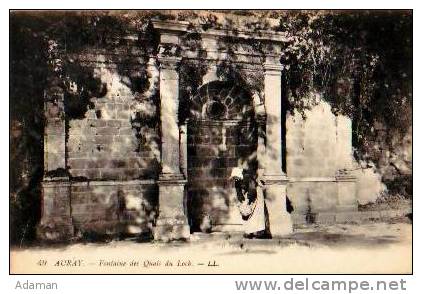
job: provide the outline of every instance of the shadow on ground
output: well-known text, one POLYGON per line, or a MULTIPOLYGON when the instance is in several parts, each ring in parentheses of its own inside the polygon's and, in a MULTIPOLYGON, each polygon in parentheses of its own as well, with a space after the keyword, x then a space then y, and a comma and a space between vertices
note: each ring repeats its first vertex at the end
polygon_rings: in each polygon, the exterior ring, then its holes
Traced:
POLYGON ((230 234, 220 234, 198 235, 194 234, 192 238, 194 243, 201 243, 209 245, 213 242, 216 247, 224 248, 231 247, 232 251, 224 251, 224 255, 248 253, 277 253, 282 247, 295 246, 300 246, 312 248, 325 247, 336 249, 356 248, 371 249, 375 249, 405 242, 411 242, 412 234, 412 225, 408 222, 401 220, 397 222, 394 222, 355 224, 315 225, 303 226, 295 229, 294 233, 283 238, 273 239, 244 239, 242 235, 238 233, 230 234))
POLYGON ((138 245, 139 246, 154 247, 162 252, 171 251, 178 248, 192 248, 192 250, 214 250, 222 255, 240 254, 249 253, 263 254, 268 253, 277 253, 283 247, 295 246, 311 248, 317 248, 321 247, 337 249, 350 248, 354 248, 375 249, 391 245, 407 242, 411 243, 412 237, 412 224, 404 219, 398 219, 385 222, 369 222, 357 224, 307 225, 296 227, 293 234, 283 238, 265 239, 245 239, 242 233, 238 232, 230 233, 194 233, 188 242, 184 241, 175 241, 167 243, 141 239, 137 237, 121 239, 109 239, 102 242, 90 242, 88 240, 70 243, 52 244, 36 244, 19 248, 12 248, 17 251, 31 249, 40 250, 49 248, 64 251, 75 245, 80 245, 90 247, 121 247, 138 245))

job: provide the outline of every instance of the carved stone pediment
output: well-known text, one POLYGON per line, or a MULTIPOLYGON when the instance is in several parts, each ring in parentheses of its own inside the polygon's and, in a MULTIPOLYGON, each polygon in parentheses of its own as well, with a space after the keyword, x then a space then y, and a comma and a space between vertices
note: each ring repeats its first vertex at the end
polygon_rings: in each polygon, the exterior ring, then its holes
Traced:
POLYGON ((160 34, 160 46, 159 50, 160 54, 180 54, 184 58, 191 59, 195 59, 199 58, 210 61, 232 61, 246 64, 246 65, 262 64, 264 57, 268 55, 279 57, 285 44, 292 40, 284 33, 262 30, 251 31, 245 30, 204 29, 200 27, 192 27, 188 22, 176 21, 152 21, 153 26, 160 34), (184 45, 189 38, 193 38, 195 42, 196 46, 188 46, 184 45))

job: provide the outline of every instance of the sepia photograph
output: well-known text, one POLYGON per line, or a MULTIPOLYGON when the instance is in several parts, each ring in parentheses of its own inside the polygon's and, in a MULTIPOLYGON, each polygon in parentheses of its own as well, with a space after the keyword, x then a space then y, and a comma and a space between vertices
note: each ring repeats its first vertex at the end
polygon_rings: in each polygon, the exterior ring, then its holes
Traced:
POLYGON ((10 274, 413 274, 413 149, 413 10, 9 10, 9 208, 10 274))

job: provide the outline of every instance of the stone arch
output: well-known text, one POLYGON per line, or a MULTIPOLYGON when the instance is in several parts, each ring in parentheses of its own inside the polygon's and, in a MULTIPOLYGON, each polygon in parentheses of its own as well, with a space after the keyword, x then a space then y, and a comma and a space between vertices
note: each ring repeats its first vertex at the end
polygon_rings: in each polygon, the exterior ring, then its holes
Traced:
POLYGON ((252 95, 245 89, 240 87, 233 82, 219 81, 213 81, 200 87, 196 96, 192 98, 189 116, 189 120, 205 120, 209 119, 218 120, 235 120, 239 121, 247 119, 251 119, 254 113, 254 107, 252 95))
POLYGON ((188 176, 187 193, 187 200, 188 216, 192 231, 221 231, 241 229, 242 220, 235 204, 235 194, 232 184, 229 179, 232 168, 241 166, 247 170, 249 176, 255 176, 257 167, 256 153, 257 147, 257 127, 255 121, 254 100, 250 92, 232 82, 214 81, 199 87, 197 94, 191 101, 189 111, 189 117, 187 125, 187 172, 188 176))

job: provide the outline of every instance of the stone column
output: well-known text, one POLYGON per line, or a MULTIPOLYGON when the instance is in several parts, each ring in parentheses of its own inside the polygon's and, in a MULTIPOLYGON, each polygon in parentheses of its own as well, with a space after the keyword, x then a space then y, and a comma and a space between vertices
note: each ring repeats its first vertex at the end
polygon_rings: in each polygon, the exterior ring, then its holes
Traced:
POLYGON ((180 161, 181 155, 181 135, 178 124, 179 92, 179 79, 178 66, 181 59, 180 35, 187 31, 189 23, 185 22, 159 21, 155 19, 152 23, 153 27, 159 32, 160 38, 159 53, 157 57, 160 64, 160 78, 159 83, 160 99, 161 139, 162 143, 161 147, 161 159, 162 171, 159 177, 159 213, 154 232, 154 239, 166 241, 177 239, 185 239, 189 237, 190 231, 184 209, 184 188, 187 180, 181 171, 180 161))
POLYGON ((283 236, 292 232, 292 223, 290 215, 286 209, 286 197, 287 177, 282 170, 282 149, 281 106, 281 80, 282 66, 276 56, 267 56, 264 65, 264 88, 266 116, 266 137, 265 152, 264 175, 266 197, 266 201, 269 217, 270 232, 273 237, 283 236))
POLYGON ((160 110, 162 143, 161 148, 161 159, 162 171, 159 177, 159 214, 154 232, 154 239, 166 241, 177 239, 185 239, 189 237, 190 231, 184 211, 184 189, 186 182, 185 176, 181 173, 180 160, 180 135, 178 123, 179 91, 179 76, 177 68, 181 58, 173 56, 157 56, 160 63, 160 110))
POLYGON ((61 62, 62 58, 59 43, 51 39, 48 43, 48 63, 49 75, 47 83, 48 85, 44 93, 44 113, 45 117, 44 140, 44 177, 42 183, 41 221, 37 229, 38 238, 45 240, 64 241, 72 238, 74 233, 71 214, 71 195, 69 178, 66 161, 66 123, 64 93, 61 87, 62 83, 62 66, 61 62))
POLYGON ((45 92, 45 117, 46 121, 44 133, 44 178, 42 184, 42 218, 37 232, 40 239, 49 240, 62 241, 70 239, 73 235, 73 228, 71 215, 70 188, 69 177, 66 168, 66 134, 64 104, 64 96, 62 90, 58 87, 53 87, 45 92))

